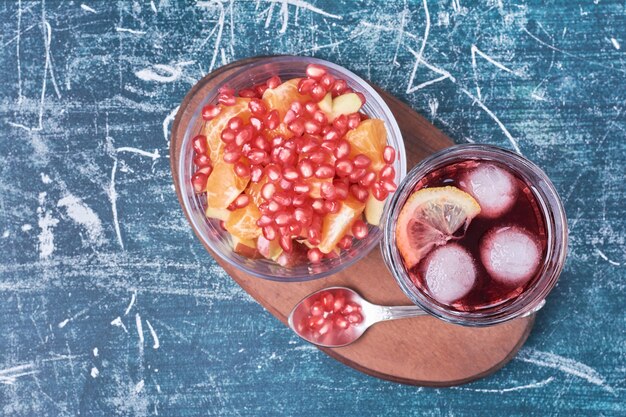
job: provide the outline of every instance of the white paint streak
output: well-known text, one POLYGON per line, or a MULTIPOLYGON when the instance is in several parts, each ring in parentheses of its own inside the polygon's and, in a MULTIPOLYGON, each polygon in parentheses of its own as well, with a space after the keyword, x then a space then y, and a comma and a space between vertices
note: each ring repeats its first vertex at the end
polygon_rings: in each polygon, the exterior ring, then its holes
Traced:
POLYGON ((40 173, 41 177, 42 183, 46 184, 50 184, 52 181, 50 177, 46 174, 44 173, 40 173))
POLYGON ((127 28, 119 27, 115 27, 115 30, 118 32, 125 32, 137 35, 142 35, 147 34, 145 33, 147 32, 138 30, 127 28))
POLYGON ((38 225, 41 230, 39 237, 39 255, 40 259, 48 259, 55 249, 53 229, 56 227, 59 221, 53 217, 50 213, 43 209, 43 205, 45 201, 46 193, 43 192, 39 194, 39 203, 41 205, 37 208, 38 220, 38 225))
POLYGON ((148 157, 154 160, 155 160, 161 157, 160 156, 158 149, 155 149, 153 153, 149 152, 136 148, 132 147, 121 147, 116 149, 116 152, 129 152, 138 154, 144 156, 148 157))
POLYGON ((610 259, 600 250, 596 248, 596 251, 601 258, 606 261, 610 264, 616 266, 620 266, 621 264, 621 263, 614 261, 610 259))
POLYGON ((164 83, 172 82, 181 77, 182 71, 179 67, 174 67, 169 65, 159 64, 155 64, 150 68, 145 68, 134 73, 139 78, 145 81, 153 81, 157 82, 164 83))
MULTIPOLYGON (((424 60, 424 58, 419 56, 419 53, 410 48, 407 48, 409 52, 415 56, 425 67, 436 73, 441 74, 441 76, 437 78, 424 82, 416 86, 410 87, 413 83, 414 79, 414 74, 411 75, 407 89, 407 94, 412 93, 421 89, 428 86, 444 80, 449 78, 452 82, 456 81, 454 77, 447 71, 437 67, 431 64, 424 60)), ((414 67, 415 71, 418 68, 414 67)))
POLYGON ((549 352, 545 352, 529 348, 523 348, 518 354, 516 359, 543 367, 551 368, 584 379, 590 383, 601 387, 611 393, 615 392, 613 388, 607 384, 602 376, 594 369, 580 362, 558 355, 549 352))
POLYGON ((144 387, 145 383, 143 379, 142 378, 135 386, 135 392, 136 394, 142 391, 144 387))
POLYGON ((138 312, 135 316, 135 320, 137 331, 138 336, 140 344, 140 346, 143 346, 144 341, 143 328, 141 318, 138 312))
POLYGON ((69 217, 76 223, 85 228, 89 242, 90 244, 100 245, 105 242, 104 234, 101 221, 97 214, 86 204, 79 198, 71 194, 69 194, 58 201, 57 206, 65 208, 69 217))
POLYGON ((518 75, 518 74, 497 61, 485 53, 480 50, 476 45, 472 44, 471 47, 471 61, 474 75, 474 79, 478 98, 482 100, 481 91, 477 81, 477 70, 476 53, 482 57, 487 61, 498 68, 509 73, 513 74, 518 75))
POLYGON ((150 4, 151 8, 155 14, 156 13, 158 12, 158 11, 155 4, 153 0, 150 0, 150 4))
POLYGON ((99 373, 99 371, 96 367, 92 367, 91 370, 90 374, 92 378, 94 378, 98 377, 99 373))
POLYGON ((8 385, 11 385, 15 383, 19 377, 31 375, 38 373, 39 371, 34 368, 34 363, 28 363, 26 364, 18 365, 0 370, 0 383, 8 385))
POLYGON ((23 232, 27 232, 31 230, 32 230, 32 225, 28 224, 23 224, 25 225, 22 225, 21 229, 23 232))
POLYGON ((113 216, 113 221, 116 234, 120 247, 124 250, 124 244, 122 239, 118 216, 117 207, 117 198, 118 196, 115 187, 115 178, 118 162, 116 157, 114 161, 111 173, 111 180, 109 186, 107 190, 109 199, 111 203, 111 207, 113 216))
POLYGON ((68 319, 70 318, 66 319, 60 322, 58 325, 59 328, 63 328, 69 323, 70 319, 68 319))
POLYGON ((147 319, 146 321, 147 325, 149 329, 151 336, 153 339, 153 349, 158 349, 160 346, 160 344, 158 336, 156 332, 153 328, 151 324, 147 319))
POLYGON ((129 332, 121 319, 121 317, 117 317, 117 318, 112 321, 111 320, 111 325, 118 326, 116 327, 120 327, 127 333, 129 332))
POLYGON ((137 294, 137 292, 138 291, 134 290, 131 296, 131 299, 124 313, 124 315, 128 315, 128 314, 132 308, 135 303, 137 294))
MULTIPOLYGON (((419 66, 423 61, 422 59, 424 50, 428 39, 430 28, 430 16, 428 8, 427 0, 423 0, 423 3, 425 15, 425 28, 421 46, 418 53, 414 54, 416 58, 409 80, 407 88, 406 93, 409 94, 415 91, 420 88, 413 88, 411 87, 415 78, 417 70, 419 66)), ((440 79, 445 79, 445 77, 440 79)))
POLYGON ((95 10, 89 6, 85 4, 81 4, 81 8, 86 11, 89 12, 93 13, 97 13, 96 10, 95 10))
POLYGON ((99 352, 98 347, 94 347, 93 350, 93 355, 94 357, 98 357, 99 356, 99 352))
POLYGON ((540 388, 547 385, 553 381, 555 377, 549 377, 547 379, 530 384, 512 387, 500 389, 476 389, 472 388, 452 387, 453 389, 467 391, 487 393, 496 393, 503 394, 503 393, 519 391, 529 389, 533 389, 540 388))
POLYGON ((611 38, 611 41, 615 49, 620 50, 621 47, 619 42, 615 38, 611 38))
POLYGON ((165 118, 162 125, 164 137, 167 143, 167 147, 169 150, 170 146, 170 133, 169 129, 170 125, 174 120, 177 113, 179 109, 179 105, 173 109, 168 114, 165 118))

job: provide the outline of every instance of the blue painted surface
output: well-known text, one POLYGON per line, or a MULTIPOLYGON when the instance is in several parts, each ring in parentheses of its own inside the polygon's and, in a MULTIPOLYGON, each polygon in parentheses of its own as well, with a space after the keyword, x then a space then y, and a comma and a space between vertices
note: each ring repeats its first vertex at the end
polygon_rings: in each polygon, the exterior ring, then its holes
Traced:
POLYGON ((73 2, 21 0, 0 4, 0 107, 0 416, 118 415, 219 416, 307 415, 536 416, 623 416, 626 365, 624 185, 626 148, 625 86, 626 6, 623 1, 415 1, 260 1, 179 3, 175 1, 108 2, 89 0, 73 2), (232 282, 201 247, 185 221, 172 188, 168 156, 168 130, 176 107, 189 88, 207 72, 233 60, 255 55, 288 53, 318 56, 342 64, 405 100, 458 142, 469 141, 515 147, 546 170, 564 199, 571 232, 570 255, 564 272, 519 356, 496 375, 455 389, 425 389, 398 385, 365 376, 336 362, 295 337, 232 282))

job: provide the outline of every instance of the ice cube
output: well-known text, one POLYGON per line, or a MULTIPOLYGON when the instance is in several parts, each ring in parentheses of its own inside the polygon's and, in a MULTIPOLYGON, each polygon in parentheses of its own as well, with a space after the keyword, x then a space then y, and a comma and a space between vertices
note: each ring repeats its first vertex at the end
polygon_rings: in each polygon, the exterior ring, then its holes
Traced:
POLYGON ((525 283, 534 275, 541 260, 541 251, 537 240, 527 231, 515 226, 492 228, 483 238, 480 245, 480 255, 482 263, 491 277, 496 280, 509 285, 520 285, 525 283))
POLYGON ((490 163, 481 163, 478 167, 468 172, 461 182, 461 187, 475 198, 481 208, 481 216, 489 218, 494 218, 503 214, 512 207, 517 197, 518 189, 514 176, 505 170, 490 163))
POLYGON ((470 253, 458 244, 453 243, 436 248, 429 254, 424 263, 423 274, 426 284, 432 297, 441 303, 446 304, 450 304, 467 294, 473 286, 476 279, 476 270, 473 258, 470 253))

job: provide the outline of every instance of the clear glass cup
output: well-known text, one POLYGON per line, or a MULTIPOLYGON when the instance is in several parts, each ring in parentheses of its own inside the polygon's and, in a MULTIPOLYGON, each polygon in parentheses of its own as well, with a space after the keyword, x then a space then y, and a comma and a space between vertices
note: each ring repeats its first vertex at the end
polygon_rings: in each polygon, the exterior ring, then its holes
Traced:
POLYGON ((437 153, 424 160, 409 172, 390 201, 389 215, 385 221, 383 241, 380 245, 385 263, 400 287, 410 300, 432 315, 452 323, 469 326, 482 326, 495 324, 523 316, 541 307, 546 297, 556 283, 564 265, 567 251, 568 232, 564 208, 552 183, 541 169, 520 155, 495 146, 472 144, 464 144, 451 147, 437 153), (399 213, 418 182, 426 175, 447 165, 473 159, 496 161, 504 165, 526 182, 538 202, 546 227, 547 248, 537 279, 519 296, 500 305, 475 311, 458 311, 436 302, 418 288, 410 278, 396 245, 395 232, 399 213))
MULTIPOLYGON (((394 165, 396 173, 395 181, 398 185, 406 173, 406 154, 401 133, 393 114, 380 95, 366 81, 344 68, 333 63, 315 58, 285 56, 283 57, 270 57, 258 60, 225 77, 218 76, 219 82, 207 92, 204 98, 200 101, 190 122, 186 129, 182 145, 178 172, 183 205, 193 227, 202 241, 223 260, 249 274, 265 279, 288 282, 305 281, 325 277, 341 271, 361 259, 380 243, 382 236, 382 228, 370 225, 368 236, 362 240, 356 240, 350 250, 344 252, 337 258, 323 260, 320 264, 312 265, 307 262, 291 267, 283 267, 270 260, 262 259, 251 259, 234 252, 227 232, 220 227, 218 220, 208 219, 204 216, 205 197, 194 192, 190 179, 194 172, 192 139, 200 130, 202 121, 200 112, 204 105, 217 102, 218 88, 225 84, 237 90, 264 82, 272 76, 277 75, 283 80, 304 76, 307 64, 314 63, 325 66, 332 75, 346 80, 349 86, 365 95, 366 101, 362 111, 371 117, 383 120, 386 127, 388 144, 396 149, 397 159, 394 165)), ((389 198, 383 212, 383 219, 387 217, 389 210, 389 198)), ((197 85, 193 91, 202 90, 202 85, 197 85)))

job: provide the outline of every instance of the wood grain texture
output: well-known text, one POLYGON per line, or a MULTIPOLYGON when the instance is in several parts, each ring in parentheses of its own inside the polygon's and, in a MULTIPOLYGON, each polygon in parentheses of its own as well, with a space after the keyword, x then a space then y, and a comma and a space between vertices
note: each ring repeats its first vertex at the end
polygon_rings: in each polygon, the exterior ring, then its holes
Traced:
MULTIPOLYGON (((534 316, 487 328, 470 328, 449 324, 431 317, 425 317, 381 323, 369 329, 357 343, 341 348, 320 348, 326 353, 339 361, 367 374, 397 382, 429 386, 448 386, 465 383, 487 375, 500 368, 511 359, 526 339, 532 327, 534 316)), ((409 305, 410 303, 386 268, 377 248, 356 264, 330 277, 314 281, 295 283, 281 283, 260 279, 245 273, 222 260, 205 244, 207 250, 238 284, 286 325, 289 313, 300 300, 311 293, 330 286, 345 286, 355 289, 367 299, 379 305, 409 305)), ((431 154, 455 143, 421 116, 387 93, 378 89, 393 113, 402 133, 407 151, 408 169, 431 154)), ((180 193, 180 182, 189 180, 178 177, 182 141, 193 115, 210 90, 220 85, 223 78, 260 58, 251 58, 232 63, 204 77, 189 92, 181 104, 172 127, 170 158, 174 182, 181 206, 184 210, 180 193)))
POLYGON ((515 417, 625 416, 626 412, 626 344, 624 307, 626 251, 624 164, 626 157, 626 34, 626 7, 623 0, 410 1, 402 0, 116 1, 20 0, 0 2, 0 369, 0 415, 14 417, 101 416, 364 416, 476 417, 481 415, 515 417), (515 357, 498 372, 467 385, 449 388, 420 388, 372 378, 343 365, 303 341, 254 300, 208 255, 189 227, 177 200, 170 173, 169 138, 174 116, 187 91, 205 75, 231 62, 254 56, 281 54, 315 56, 340 64, 399 98, 456 142, 488 143, 519 150, 547 173, 564 201, 570 230, 569 255, 562 275, 536 319, 531 335, 515 357))

